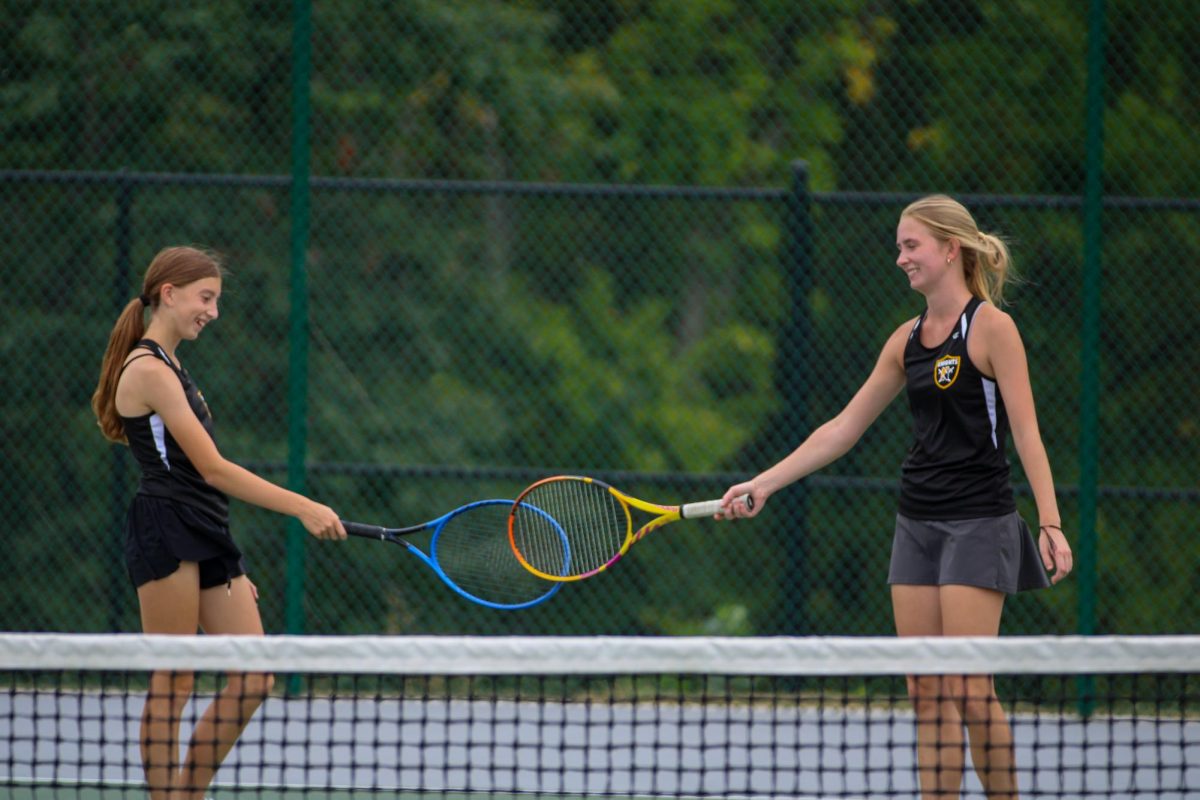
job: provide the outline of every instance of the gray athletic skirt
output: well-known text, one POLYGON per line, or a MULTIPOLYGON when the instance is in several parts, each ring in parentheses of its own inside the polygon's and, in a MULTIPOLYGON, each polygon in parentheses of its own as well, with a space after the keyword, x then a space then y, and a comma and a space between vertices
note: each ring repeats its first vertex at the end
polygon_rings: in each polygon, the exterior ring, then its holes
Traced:
POLYGON ((1017 512, 1002 516, 960 520, 914 520, 898 514, 896 524, 888 580, 889 584, 928 585, 968 585, 997 590, 1007 594, 1048 587, 1050 583, 1030 529, 1017 512))

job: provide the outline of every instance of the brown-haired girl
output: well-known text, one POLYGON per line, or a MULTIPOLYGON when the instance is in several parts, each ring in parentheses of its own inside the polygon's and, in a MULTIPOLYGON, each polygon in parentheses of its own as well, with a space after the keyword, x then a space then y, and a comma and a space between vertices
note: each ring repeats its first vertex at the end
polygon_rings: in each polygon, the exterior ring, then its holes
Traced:
MULTIPOLYGON (((222 457, 213 438, 213 419, 202 394, 175 354, 180 341, 196 339, 207 325, 216 320, 224 270, 215 254, 192 247, 169 247, 157 253, 146 273, 140 295, 128 303, 111 332, 92 404, 102 431, 109 440, 128 444, 141 469, 141 482, 127 514, 125 560, 138 594, 143 632, 153 634, 264 635, 254 586, 247 577, 243 557, 229 532, 228 496, 298 518, 310 534, 323 539, 344 539, 345 533, 334 510, 263 479, 222 457)), ((220 764, 273 685, 272 675, 234 673, 197 723, 182 763, 179 752, 180 717, 194 685, 191 672, 154 672, 142 718, 141 751, 152 800, 191 800, 201 798, 220 764)))

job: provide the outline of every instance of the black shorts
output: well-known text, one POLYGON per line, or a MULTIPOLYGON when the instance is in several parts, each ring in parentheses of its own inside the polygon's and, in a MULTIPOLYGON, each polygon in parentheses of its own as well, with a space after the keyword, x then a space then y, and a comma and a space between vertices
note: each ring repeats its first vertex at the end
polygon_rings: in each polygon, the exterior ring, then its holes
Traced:
POLYGON ((1003 516, 961 520, 914 520, 898 514, 896 524, 888 580, 889 584, 924 585, 966 585, 992 589, 1009 594, 1050 586, 1049 581, 1030 529, 1016 511, 1003 516))
POLYGON ((200 574, 200 588, 205 589, 225 584, 246 572, 242 553, 232 539, 227 525, 184 503, 169 499, 138 494, 134 498, 126 517, 125 561, 134 587, 172 575, 183 561, 198 562, 200 574))

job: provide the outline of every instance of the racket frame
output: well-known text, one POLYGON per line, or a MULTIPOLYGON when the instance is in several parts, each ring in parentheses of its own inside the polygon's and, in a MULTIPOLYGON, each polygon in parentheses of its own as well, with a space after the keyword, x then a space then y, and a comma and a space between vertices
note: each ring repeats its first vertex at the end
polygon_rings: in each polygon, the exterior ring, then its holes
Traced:
MULTIPOLYGON (((629 495, 601 480, 587 476, 571 475, 558 475, 542 479, 532 484, 521 493, 514 502, 508 518, 508 534, 511 547, 521 565, 538 577, 551 582, 568 582, 586 579, 605 571, 624 557, 634 543, 658 528, 681 519, 689 519, 715 515, 721 508, 721 500, 704 501, 680 505, 667 505, 654 503, 629 495), (625 537, 619 548, 604 564, 578 574, 550 575, 532 564, 520 553, 514 528, 518 507, 534 508, 550 519, 550 514, 537 507, 535 503, 525 501, 528 494, 545 485, 565 481, 577 481, 595 485, 608 491, 617 502, 624 514, 626 525, 625 537), (634 531, 631 507, 655 516, 634 531)), ((554 522, 565 542, 569 547, 570 537, 560 523, 554 522)))
MULTIPOLYGON (((416 525, 399 528, 390 528, 372 524, 341 520, 346 533, 351 536, 389 542, 403 546, 433 570, 440 580, 457 594, 473 603, 498 610, 515 610, 527 608, 541 604, 557 593, 562 586, 562 582, 550 581, 551 587, 544 593, 533 599, 518 603, 503 603, 486 599, 470 592, 457 584, 446 572, 437 560, 437 545, 441 534, 447 524, 455 517, 478 507, 488 505, 505 505, 511 509, 516 507, 515 501, 503 499, 490 499, 478 501, 461 506, 435 519, 416 525), (429 544, 430 553, 426 553, 404 537, 428 530, 434 531, 429 544)), ((564 545, 565 559, 569 562, 569 542, 560 525, 541 509, 533 508, 535 512, 544 515, 558 531, 564 545)), ((504 530, 498 530, 497 535, 504 535, 504 530)))

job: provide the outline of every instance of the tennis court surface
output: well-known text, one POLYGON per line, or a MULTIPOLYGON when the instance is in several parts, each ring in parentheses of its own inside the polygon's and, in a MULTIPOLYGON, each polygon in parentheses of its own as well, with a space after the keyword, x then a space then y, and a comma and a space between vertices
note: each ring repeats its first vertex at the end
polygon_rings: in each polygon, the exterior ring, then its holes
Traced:
MULTIPOLYGON (((104 800, 146 797, 138 738, 150 671, 194 670, 197 694, 184 710, 181 728, 185 741, 227 671, 273 672, 276 683, 221 768, 207 795, 215 800, 388 797, 409 798, 656 797, 910 798, 918 795, 917 726, 903 676, 994 674, 1012 734, 1016 778, 1022 797, 1117 797, 1192 798, 1200 796, 1200 637, 1007 638, 1003 639, 514 637, 168 637, 14 634, 0 636, 0 798, 104 800)), ((964 797, 984 796, 967 754, 964 797)))

